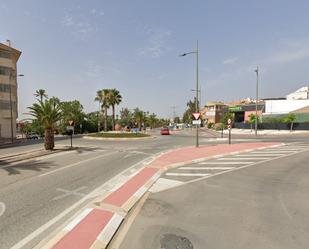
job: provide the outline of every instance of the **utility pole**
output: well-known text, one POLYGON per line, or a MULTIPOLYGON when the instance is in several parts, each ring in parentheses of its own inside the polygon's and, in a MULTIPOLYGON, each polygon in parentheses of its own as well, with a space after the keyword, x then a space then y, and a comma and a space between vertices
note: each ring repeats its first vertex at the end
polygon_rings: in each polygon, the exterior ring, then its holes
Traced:
POLYGON ((258 101, 259 95, 259 91, 258 93, 259 89, 259 68, 257 67, 255 71, 256 75, 256 99, 255 114, 255 136, 257 136, 258 124, 258 105, 259 99, 258 101))

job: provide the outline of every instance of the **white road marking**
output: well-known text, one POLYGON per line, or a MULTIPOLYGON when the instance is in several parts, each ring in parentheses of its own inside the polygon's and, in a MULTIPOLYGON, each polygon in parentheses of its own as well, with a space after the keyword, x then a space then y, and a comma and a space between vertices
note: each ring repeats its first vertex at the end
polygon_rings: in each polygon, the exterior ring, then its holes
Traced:
POLYGON ((175 187, 182 184, 184 182, 175 180, 163 178, 159 178, 149 190, 150 192, 154 193, 174 187, 175 187))
POLYGON ((241 157, 239 158, 244 157, 248 157, 248 156, 256 158, 264 157, 268 157, 267 159, 271 158, 269 157, 274 157, 273 155, 269 154, 249 154, 251 155, 245 154, 241 154, 239 155, 235 155, 235 157, 241 157))
POLYGON ((2 202, 0 202, 0 217, 3 215, 6 209, 6 207, 4 203, 2 202))
POLYGON ((250 155, 253 154, 265 155, 280 156, 287 155, 285 154, 273 152, 258 151, 255 152, 250 152, 250 155))
POLYGON ((249 164, 254 162, 245 162, 242 161, 238 162, 202 162, 198 164, 209 165, 217 165, 215 164, 222 165, 232 165, 245 164, 249 164))
POLYGON ((207 176, 211 174, 196 173, 167 173, 164 175, 169 176, 207 176))
POLYGON ((23 239, 21 240, 12 247, 9 249, 21 249, 25 247, 28 243, 44 232, 48 229, 53 225, 58 222, 67 215, 86 201, 91 198, 93 198, 99 195, 104 193, 106 187, 107 187, 114 181, 118 179, 126 172, 136 167, 146 161, 150 159, 152 157, 148 157, 136 163, 127 169, 121 172, 106 182, 78 201, 58 215, 31 233, 23 239))
POLYGON ((117 153, 118 153, 118 151, 115 151, 108 153, 94 157, 83 160, 66 166, 64 167, 59 168, 55 170, 51 171, 48 172, 40 175, 37 176, 40 177, 41 177, 49 175, 65 169, 76 166, 77 165, 90 161, 101 158, 107 156, 117 153))
POLYGON ((227 170, 235 168, 236 167, 203 167, 198 166, 194 167, 182 167, 178 169, 187 170, 227 170))
POLYGON ((78 192, 88 187, 83 186, 81 187, 80 187, 74 190, 68 190, 60 188, 58 188, 55 190, 62 192, 63 192, 65 193, 52 199, 53 200, 58 200, 62 199, 71 195, 84 197, 87 194, 85 194, 78 192))
POLYGON ((270 159, 267 157, 239 157, 235 158, 221 158, 217 160, 223 161, 227 161, 232 160, 230 161, 245 160, 257 160, 266 159, 270 159))
MULTIPOLYGON (((292 155, 300 154, 300 153, 304 151, 300 151, 293 153, 289 154, 285 154, 276 158, 272 157, 266 160, 252 163, 252 164, 242 166, 233 168, 229 170, 222 171, 217 173, 210 174, 210 175, 195 179, 187 181, 181 184, 181 186, 189 184, 203 180, 214 177, 220 175, 226 174, 231 172, 240 170, 258 165, 268 162, 284 158, 288 157, 292 155)), ((309 151, 309 146, 308 149, 305 151, 309 151)), ((204 163, 199 163, 202 164, 204 163)))

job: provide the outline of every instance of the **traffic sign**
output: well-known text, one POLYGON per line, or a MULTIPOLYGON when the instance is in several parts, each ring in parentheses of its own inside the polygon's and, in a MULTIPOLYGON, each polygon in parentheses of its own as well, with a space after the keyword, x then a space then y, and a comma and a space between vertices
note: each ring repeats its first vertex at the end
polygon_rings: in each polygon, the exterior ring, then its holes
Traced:
POLYGON ((227 127, 228 127, 228 130, 231 130, 232 127, 230 123, 227 127))
POLYGON ((68 126, 67 125, 66 130, 71 131, 75 130, 74 129, 74 126, 68 126))
POLYGON ((198 120, 200 116, 200 113, 193 113, 193 115, 196 121, 197 120, 198 120))
POLYGON ((232 120, 230 119, 228 119, 228 124, 229 126, 232 122, 232 120))
POLYGON ((193 120, 192 123, 194 125, 200 125, 201 124, 201 120, 199 119, 197 120, 193 120))
POLYGON ((74 121, 72 120, 70 120, 69 123, 70 126, 73 126, 74 125, 74 121))

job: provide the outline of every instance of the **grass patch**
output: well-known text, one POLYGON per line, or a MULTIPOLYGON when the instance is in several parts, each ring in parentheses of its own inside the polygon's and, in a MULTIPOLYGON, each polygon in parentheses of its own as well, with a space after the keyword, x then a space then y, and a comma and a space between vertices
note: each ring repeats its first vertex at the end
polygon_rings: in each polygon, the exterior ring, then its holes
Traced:
POLYGON ((96 137, 115 138, 135 138, 146 137, 150 137, 150 135, 142 133, 96 133, 94 134, 89 134, 89 136, 96 137))

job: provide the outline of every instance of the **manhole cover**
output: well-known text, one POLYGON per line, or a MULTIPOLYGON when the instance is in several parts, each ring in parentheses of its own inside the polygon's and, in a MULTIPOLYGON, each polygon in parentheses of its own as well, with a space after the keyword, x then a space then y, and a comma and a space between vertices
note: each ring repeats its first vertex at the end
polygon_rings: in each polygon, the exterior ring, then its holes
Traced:
POLYGON ((189 239, 185 237, 180 236, 173 234, 165 234, 161 239, 160 243, 161 245, 161 249, 193 249, 193 246, 189 239))

